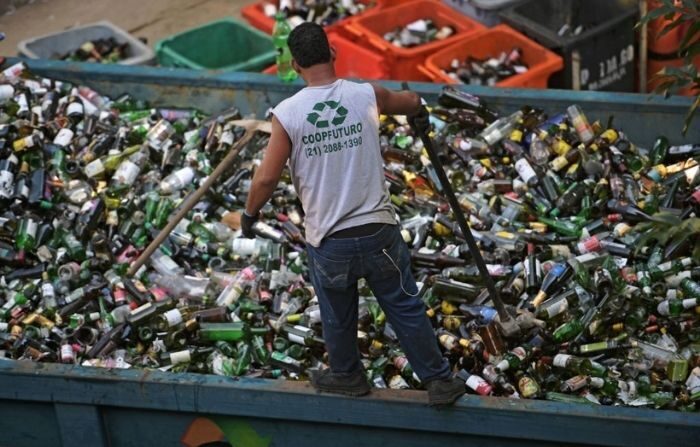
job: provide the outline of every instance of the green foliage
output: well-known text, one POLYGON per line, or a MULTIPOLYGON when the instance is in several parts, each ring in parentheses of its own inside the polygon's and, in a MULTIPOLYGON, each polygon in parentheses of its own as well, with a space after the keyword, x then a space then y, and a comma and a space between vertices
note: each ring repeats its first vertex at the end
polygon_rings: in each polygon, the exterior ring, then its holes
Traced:
POLYGON ((696 0, 661 0, 661 5, 644 16, 637 25, 638 27, 660 17, 670 21, 659 33, 658 38, 681 26, 687 26, 685 33, 679 45, 678 56, 684 59, 684 66, 679 68, 667 67, 657 73, 652 79, 661 81, 654 91, 667 96, 683 88, 690 88, 695 94, 695 98, 686 116, 682 134, 686 133, 700 105, 700 76, 692 60, 700 54, 700 2, 696 0))

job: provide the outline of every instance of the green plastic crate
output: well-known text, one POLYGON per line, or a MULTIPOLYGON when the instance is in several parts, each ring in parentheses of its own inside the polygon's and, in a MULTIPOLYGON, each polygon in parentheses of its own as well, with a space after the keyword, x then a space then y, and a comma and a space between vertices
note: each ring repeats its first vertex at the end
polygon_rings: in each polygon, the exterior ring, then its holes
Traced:
POLYGON ((195 69, 207 69, 233 71, 261 71, 275 62, 276 54, 271 37, 237 20, 230 18, 225 18, 172 36, 159 41, 156 45, 156 53, 159 64, 168 67, 179 67, 195 69))

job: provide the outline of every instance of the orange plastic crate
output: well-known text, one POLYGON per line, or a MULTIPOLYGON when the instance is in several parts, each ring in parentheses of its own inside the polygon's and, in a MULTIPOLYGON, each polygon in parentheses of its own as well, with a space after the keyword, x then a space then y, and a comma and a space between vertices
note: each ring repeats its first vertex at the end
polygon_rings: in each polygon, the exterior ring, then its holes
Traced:
MULTIPOLYGON (((380 54, 375 53, 347 39, 335 32, 327 32, 330 45, 336 49, 336 58, 335 67, 337 76, 345 78, 375 79, 388 79, 390 74, 389 67, 384 57, 380 54)), ((270 74, 276 74, 276 64, 263 71, 263 73, 270 74)))
MULTIPOLYGON (((649 22, 647 26, 648 48, 651 53, 662 54, 667 55, 674 54, 678 51, 680 43, 685 33, 687 27, 683 26, 677 27, 659 38, 659 34, 665 27, 678 17, 676 15, 673 19, 669 20, 663 17, 659 17, 649 22)), ((648 12, 661 6, 661 2, 657 0, 647 0, 648 12)))
POLYGON ((481 24, 457 13, 451 8, 439 2, 428 0, 414 0, 400 3, 396 6, 378 10, 350 20, 342 27, 346 34, 351 36, 361 44, 373 49, 386 57, 391 66, 391 79, 422 81, 428 78, 417 68, 431 54, 461 39, 486 29, 481 24), (410 48, 403 48, 397 47, 383 38, 384 34, 398 28, 420 19, 431 19, 437 27, 450 26, 456 30, 454 35, 444 40, 430 42, 426 44, 410 48))
MULTIPOLYGON (((241 9, 242 16, 254 27, 269 34, 272 34, 275 22, 274 18, 265 15, 264 10, 264 3, 277 3, 270 1, 263 1, 249 5, 241 9)), ((373 3, 376 5, 372 8, 367 10, 367 13, 371 12, 374 8, 383 8, 401 3, 401 0, 362 0, 363 3, 368 4, 373 3)), ((326 28, 328 30, 336 28, 349 19, 345 19, 337 22, 326 28)))
POLYGON ((462 61, 470 56, 482 59, 497 56, 502 52, 517 47, 522 50, 522 58, 529 68, 528 72, 512 76, 503 80, 496 84, 497 87, 546 88, 549 77, 554 73, 562 69, 564 65, 562 58, 506 25, 498 25, 498 26, 464 38, 428 57, 424 67, 419 67, 424 74, 433 81, 453 84, 460 83, 447 75, 443 70, 448 68, 454 59, 462 61))

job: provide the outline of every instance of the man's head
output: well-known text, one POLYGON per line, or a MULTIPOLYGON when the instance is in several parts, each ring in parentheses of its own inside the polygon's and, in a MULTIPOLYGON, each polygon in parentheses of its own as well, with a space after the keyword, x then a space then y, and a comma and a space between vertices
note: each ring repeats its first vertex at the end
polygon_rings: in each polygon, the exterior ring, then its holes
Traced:
POLYGON ((293 68, 298 72, 303 75, 303 71, 319 64, 329 64, 332 66, 335 56, 334 52, 331 48, 324 30, 320 25, 310 22, 306 22, 297 26, 290 34, 288 40, 288 44, 293 60, 293 68))

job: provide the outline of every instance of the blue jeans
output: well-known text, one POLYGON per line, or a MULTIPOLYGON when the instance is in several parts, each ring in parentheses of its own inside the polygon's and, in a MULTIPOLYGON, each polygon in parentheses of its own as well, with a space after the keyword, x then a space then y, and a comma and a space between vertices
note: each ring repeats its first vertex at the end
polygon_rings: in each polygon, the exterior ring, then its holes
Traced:
POLYGON ((400 277, 403 277, 403 289, 412 293, 417 293, 417 287, 410 268, 410 254, 397 225, 386 225, 374 235, 354 238, 325 238, 318 248, 307 244, 311 279, 318 297, 322 320, 323 334, 329 358, 331 371, 335 373, 351 373, 361 369, 360 356, 357 343, 358 305, 358 279, 365 278, 396 334, 411 366, 422 382, 450 377, 449 363, 442 357, 423 302, 417 297, 409 295, 402 290, 400 277), (401 275, 387 255, 388 254, 401 271, 401 275))

